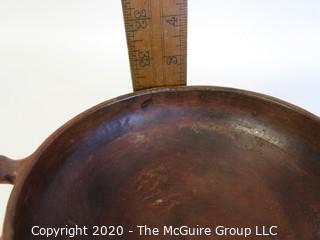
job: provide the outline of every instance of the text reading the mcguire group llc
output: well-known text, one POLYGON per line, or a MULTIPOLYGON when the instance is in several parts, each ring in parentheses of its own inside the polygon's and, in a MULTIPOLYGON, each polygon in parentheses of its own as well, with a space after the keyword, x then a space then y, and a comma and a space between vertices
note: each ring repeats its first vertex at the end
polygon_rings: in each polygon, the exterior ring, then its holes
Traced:
POLYGON ((31 229, 31 233, 36 240, 36 237, 42 238, 52 239, 64 237, 67 239, 83 237, 88 237, 88 239, 94 239, 95 237, 100 239, 104 236, 108 237, 125 236, 130 236, 131 233, 143 237, 150 236, 185 236, 202 237, 200 238, 213 236, 220 237, 226 237, 226 236, 235 238, 237 237, 245 238, 255 236, 256 238, 269 236, 270 238, 278 236, 278 226, 260 226, 242 227, 218 226, 209 226, 205 227, 197 225, 195 226, 171 226, 171 225, 159 227, 153 227, 146 225, 139 225, 129 228, 120 225, 118 226, 94 226, 90 227, 84 226, 77 226, 79 225, 71 226, 66 225, 63 227, 49 227, 33 226, 31 229))

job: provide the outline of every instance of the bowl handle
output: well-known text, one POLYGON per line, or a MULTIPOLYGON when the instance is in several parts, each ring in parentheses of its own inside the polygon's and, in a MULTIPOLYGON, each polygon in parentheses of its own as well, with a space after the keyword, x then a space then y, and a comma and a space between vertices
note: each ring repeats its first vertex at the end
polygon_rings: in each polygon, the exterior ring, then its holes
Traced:
POLYGON ((15 184, 16 179, 19 167, 20 167, 22 160, 13 160, 1 155, 0 156, 0 183, 15 184))

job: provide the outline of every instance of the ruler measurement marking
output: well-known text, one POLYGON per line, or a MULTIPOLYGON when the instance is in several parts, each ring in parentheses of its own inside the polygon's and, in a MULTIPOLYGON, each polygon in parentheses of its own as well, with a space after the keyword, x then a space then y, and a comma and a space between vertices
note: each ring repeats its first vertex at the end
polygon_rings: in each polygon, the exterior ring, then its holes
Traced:
POLYGON ((171 15, 163 15, 161 16, 162 18, 175 17, 183 16, 183 14, 173 14, 171 15))
MULTIPOLYGON (((163 18, 163 8, 162 1, 160 0, 161 9, 160 10, 160 18, 162 29, 161 34, 162 40, 161 44, 162 48, 162 56, 164 56, 166 51, 165 50, 164 30, 164 24, 162 16, 163 18)), ((163 81, 165 85, 166 83, 166 74, 164 66, 165 66, 165 62, 163 60, 162 62, 162 67, 163 81)))
MULTIPOLYGON (((183 24, 180 28, 180 35, 185 37, 180 37, 180 42, 181 44, 180 49, 181 53, 183 53, 186 57, 187 51, 186 53, 187 42, 187 38, 185 28, 186 30, 187 22, 187 0, 182 0, 182 5, 181 3, 180 11, 182 11, 184 13, 182 17, 181 22, 183 24), (184 42, 186 44, 183 44, 184 42), (183 43, 182 42, 183 40, 183 43)), ((184 62, 181 65, 179 74, 180 76, 181 81, 184 81, 182 80, 186 79, 186 70, 187 59, 185 56, 182 61, 184 62), (185 68, 185 71, 182 70, 184 70, 185 68)))
POLYGON ((151 20, 151 18, 149 17, 142 17, 144 18, 131 19, 127 19, 128 22, 134 21, 145 20, 151 20))
POLYGON ((149 29, 150 27, 149 34, 149 38, 151 53, 151 66, 153 74, 153 79, 154 77, 154 66, 153 57, 154 59, 153 44, 152 38, 153 32, 153 28, 152 13, 151 0, 148 0, 148 5, 149 19, 150 17, 149 24, 149 29))
POLYGON ((125 22, 125 26, 130 64, 131 74, 133 81, 135 90, 156 86, 185 84, 186 76, 186 55, 187 15, 187 0, 122 0, 123 13, 125 22))

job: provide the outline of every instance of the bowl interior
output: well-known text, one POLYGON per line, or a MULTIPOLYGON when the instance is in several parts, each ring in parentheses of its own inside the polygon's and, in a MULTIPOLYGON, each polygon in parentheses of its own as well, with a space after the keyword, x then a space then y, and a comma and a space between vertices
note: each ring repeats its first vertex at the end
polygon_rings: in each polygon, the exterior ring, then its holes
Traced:
MULTIPOLYGON (((13 239, 34 239, 30 231, 33 226, 50 227, 107 225, 121 225, 134 230, 137 225, 147 225, 161 228, 165 225, 214 227, 220 225, 235 227, 278 226, 279 238, 284 239, 318 239, 320 224, 320 123, 316 120, 272 99, 245 92, 221 89, 198 89, 186 88, 173 91, 151 91, 101 105, 89 114, 85 114, 70 127, 64 130, 40 155, 26 180, 20 193, 13 222, 13 239)), ((125 239, 140 239, 136 232, 127 234, 125 239)))

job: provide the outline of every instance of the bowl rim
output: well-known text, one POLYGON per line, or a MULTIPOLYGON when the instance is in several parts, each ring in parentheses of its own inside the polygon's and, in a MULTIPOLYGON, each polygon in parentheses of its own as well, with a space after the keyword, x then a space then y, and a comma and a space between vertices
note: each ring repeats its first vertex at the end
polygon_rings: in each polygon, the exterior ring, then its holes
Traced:
POLYGON ((145 90, 142 90, 127 94, 122 95, 100 103, 77 115, 65 123, 55 131, 36 149, 34 153, 27 157, 20 168, 18 177, 10 195, 5 214, 2 232, 2 240, 13 240, 14 231, 13 226, 16 213, 16 208, 22 188, 23 190, 24 183, 34 165, 42 154, 60 135, 73 126, 96 112, 100 110, 120 102, 129 100, 137 97, 150 95, 159 93, 174 92, 181 92, 204 91, 236 94, 249 97, 275 105, 280 106, 308 118, 316 123, 320 125, 320 118, 314 114, 295 105, 268 95, 246 90, 234 88, 214 86, 177 86, 173 87, 165 87, 153 88, 145 90))

